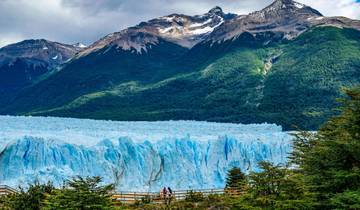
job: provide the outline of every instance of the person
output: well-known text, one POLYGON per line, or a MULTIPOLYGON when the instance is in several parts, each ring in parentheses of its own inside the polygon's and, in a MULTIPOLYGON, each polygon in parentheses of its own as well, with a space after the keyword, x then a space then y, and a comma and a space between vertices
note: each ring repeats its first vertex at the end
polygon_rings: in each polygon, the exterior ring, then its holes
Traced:
POLYGON ((169 186, 167 189, 169 193, 170 197, 173 193, 173 192, 171 188, 169 186))
POLYGON ((160 194, 159 192, 160 198, 161 200, 163 197, 163 189, 160 189, 160 194))
POLYGON ((173 198, 173 192, 171 188, 169 187, 167 188, 168 194, 168 204, 169 206, 173 198))
POLYGON ((166 187, 164 187, 162 191, 162 195, 164 200, 166 200, 168 192, 166 187))

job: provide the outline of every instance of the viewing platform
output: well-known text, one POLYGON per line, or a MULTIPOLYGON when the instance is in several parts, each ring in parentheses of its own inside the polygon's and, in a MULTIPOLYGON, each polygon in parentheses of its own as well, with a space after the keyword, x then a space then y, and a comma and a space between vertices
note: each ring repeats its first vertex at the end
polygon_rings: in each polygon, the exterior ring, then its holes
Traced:
POLYGON ((18 192, 17 190, 6 185, 0 185, 0 196, 5 196, 11 194, 17 193, 18 192))
POLYGON ((183 190, 175 191, 170 195, 164 196, 162 195, 158 192, 116 192, 116 193, 112 195, 112 199, 116 201, 120 201, 121 203, 125 203, 129 204, 134 203, 137 201, 140 201, 145 199, 150 201, 152 203, 158 203, 165 202, 163 201, 170 198, 173 200, 185 200, 187 196, 191 193, 201 194, 202 196, 206 197, 210 195, 221 195, 226 194, 232 196, 239 196, 243 193, 235 189, 225 189, 221 188, 223 189, 213 189, 191 190, 183 190))
MULTIPOLYGON (((117 201, 124 203, 131 204, 143 200, 147 200, 152 203, 163 203, 166 199, 177 200, 185 200, 191 193, 196 194, 200 194, 205 197, 212 195, 221 195, 226 194, 232 196, 240 196, 242 193, 236 189, 203 189, 201 190, 182 190, 174 191, 171 195, 169 194, 165 196, 157 192, 116 192, 111 196, 112 200, 117 201)), ((17 190, 6 185, 0 185, 0 196, 5 196, 11 194, 18 193, 17 190)))

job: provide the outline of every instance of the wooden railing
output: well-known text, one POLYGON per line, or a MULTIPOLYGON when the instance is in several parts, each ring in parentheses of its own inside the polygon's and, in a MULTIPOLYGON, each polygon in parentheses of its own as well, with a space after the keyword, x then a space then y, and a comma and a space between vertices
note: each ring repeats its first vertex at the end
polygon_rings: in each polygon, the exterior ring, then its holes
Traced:
POLYGON ((18 191, 8 186, 4 185, 0 185, 0 196, 12 194, 17 193, 18 191))
POLYGON ((165 196, 162 195, 158 192, 118 192, 112 195, 112 199, 115 201, 119 201, 123 203, 135 203, 136 201, 147 200, 154 203, 158 203, 163 202, 167 199, 171 198, 173 200, 184 200, 190 193, 191 192, 196 193, 200 193, 205 197, 209 196, 210 195, 220 195, 225 194, 233 196, 237 196, 242 195, 240 191, 236 189, 205 189, 203 190, 186 190, 174 191, 171 195, 165 196))
MULTIPOLYGON (((200 190, 182 190, 174 191, 171 195, 164 196, 157 192, 115 192, 112 196, 113 201, 118 201, 122 203, 135 203, 136 201, 147 200, 153 203, 159 203, 163 202, 167 199, 171 198, 171 200, 183 200, 191 193, 189 192, 196 193, 201 193, 205 197, 212 195, 220 195, 225 194, 233 196, 237 196, 241 195, 241 191, 234 189, 204 189, 200 190)), ((0 185, 0 196, 18 193, 18 191, 8 186, 4 185, 0 185)))

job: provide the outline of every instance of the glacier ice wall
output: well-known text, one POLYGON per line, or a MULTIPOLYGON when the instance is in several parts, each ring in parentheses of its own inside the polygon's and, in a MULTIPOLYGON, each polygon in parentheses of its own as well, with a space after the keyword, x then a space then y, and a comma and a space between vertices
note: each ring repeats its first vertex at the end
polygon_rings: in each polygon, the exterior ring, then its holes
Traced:
POLYGON ((149 122, 121 122, 42 117, 22 117, 0 116, 0 184, 6 184, 14 187, 32 182, 36 180, 43 182, 51 181, 57 185, 61 185, 63 181, 77 175, 84 176, 102 176, 105 183, 115 183, 118 190, 125 191, 157 191, 163 186, 170 186, 175 189, 189 189, 218 188, 223 187, 227 170, 235 165, 245 171, 258 170, 257 163, 262 160, 267 160, 277 163, 286 163, 287 155, 291 148, 291 136, 287 133, 282 131, 281 127, 271 124, 256 124, 249 125, 183 121, 149 122))

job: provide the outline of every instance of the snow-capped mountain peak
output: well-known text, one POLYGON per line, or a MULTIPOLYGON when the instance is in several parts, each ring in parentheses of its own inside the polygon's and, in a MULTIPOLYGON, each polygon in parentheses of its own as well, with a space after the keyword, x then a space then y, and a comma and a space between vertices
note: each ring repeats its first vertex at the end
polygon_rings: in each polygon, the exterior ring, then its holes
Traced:
POLYGON ((256 15, 265 18, 277 18, 285 16, 293 16, 298 14, 310 16, 322 16, 322 14, 316 10, 306 5, 297 2, 292 0, 276 0, 276 1, 272 3, 272 4, 260 11, 259 11, 252 13, 252 15, 256 15))
POLYGON ((143 22, 135 26, 109 35, 90 46, 79 54, 79 56, 86 55, 92 52, 105 47, 115 47, 134 52, 141 53, 147 50, 148 45, 153 45, 158 43, 160 39, 188 48, 192 47, 198 43, 204 40, 206 36, 210 34, 213 30, 222 24, 226 20, 237 16, 233 14, 225 14, 220 7, 215 7, 207 13, 200 15, 191 16, 179 14, 173 14, 153 19, 147 22, 143 22))
POLYGON ((217 42, 230 39, 237 37, 243 33, 246 32, 253 34, 253 35, 271 32, 288 39, 296 37, 314 24, 310 20, 318 20, 323 17, 321 13, 310 7, 292 0, 275 0, 272 4, 261 10, 246 15, 238 16, 219 27, 212 34, 210 39, 217 42))
POLYGON ((153 19, 147 22, 143 22, 133 27, 109 35, 100 40, 82 51, 79 56, 86 55, 94 51, 107 47, 115 47, 120 49, 138 53, 146 52, 150 45, 157 45, 161 39, 187 48, 191 48, 201 42, 220 42, 238 37, 245 32, 251 33, 254 37, 268 33, 276 34, 276 37, 281 37, 287 39, 293 39, 311 27, 321 25, 332 25, 342 27, 360 28, 360 23, 346 18, 333 17, 333 18, 324 17, 320 12, 308 6, 292 0, 276 0, 269 6, 261 10, 245 15, 225 14, 220 7, 214 7, 206 13, 201 15, 190 16, 181 14, 173 14, 153 19))
POLYGON ((87 46, 81 43, 77 43, 72 45, 75 47, 80 48, 86 48, 87 46))
POLYGON ((158 35, 168 40, 175 42, 180 45, 187 47, 191 47, 200 41, 201 41, 204 35, 211 33, 213 30, 224 22, 224 14, 221 9, 218 7, 211 10, 207 13, 202 15, 192 16, 178 15, 174 15, 163 17, 159 19, 155 19, 149 22, 154 23, 154 27, 158 30, 158 35), (166 20, 166 22, 162 22, 162 20, 166 20))

